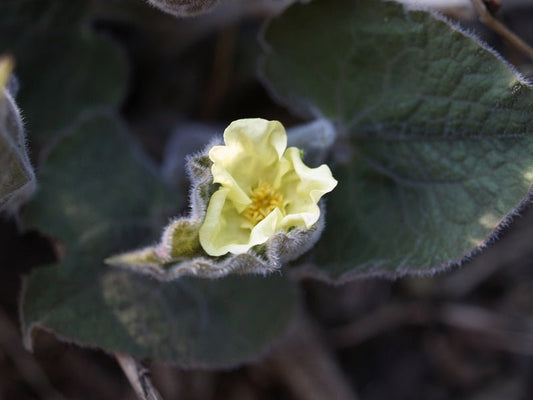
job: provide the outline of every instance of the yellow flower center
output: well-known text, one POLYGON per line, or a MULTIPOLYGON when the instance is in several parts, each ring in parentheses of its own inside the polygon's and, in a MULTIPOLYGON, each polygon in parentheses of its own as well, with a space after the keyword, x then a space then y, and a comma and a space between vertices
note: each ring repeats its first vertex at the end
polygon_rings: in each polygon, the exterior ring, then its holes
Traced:
POLYGON ((278 208, 282 211, 284 210, 283 203, 283 196, 268 183, 264 182, 260 182, 257 187, 252 190, 249 196, 252 202, 248 205, 244 211, 244 215, 254 226, 261 221, 267 216, 276 208, 278 208))

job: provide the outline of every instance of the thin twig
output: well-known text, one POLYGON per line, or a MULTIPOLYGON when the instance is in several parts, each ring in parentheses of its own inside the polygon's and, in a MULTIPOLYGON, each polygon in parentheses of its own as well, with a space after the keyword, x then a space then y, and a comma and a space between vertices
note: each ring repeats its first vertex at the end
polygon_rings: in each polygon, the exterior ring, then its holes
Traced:
POLYGON ((224 99, 224 97, 229 87, 233 65, 236 43, 236 26, 231 25, 221 30, 215 46, 211 75, 205 92, 202 110, 202 115, 204 119, 213 119, 224 99))
POLYGON ((485 24, 511 43, 516 48, 527 56, 533 61, 533 49, 524 41, 510 30, 503 24, 495 18, 487 8, 483 0, 470 0, 479 15, 481 22, 485 24))
POLYGON ((440 315, 441 322, 457 328, 462 329, 480 334, 486 337, 494 347, 513 353, 517 354, 530 356, 533 355, 533 324, 526 319, 513 317, 508 315, 488 310, 480 307, 463 304, 446 304, 442 309, 440 315))
POLYGON ((142 400, 164 400, 152 383, 147 370, 134 358, 128 354, 115 352, 115 357, 139 399, 142 400))
POLYGON ((429 306, 415 303, 408 303, 406 304, 388 304, 371 313, 367 316, 355 321, 337 327, 330 330, 329 334, 332 341, 337 348, 344 348, 358 345, 372 338, 380 335, 402 326, 409 325, 426 325, 431 321, 433 313, 429 306))
POLYGON ((474 332, 491 343, 493 347, 512 353, 524 355, 533 355, 533 324, 522 318, 513 318, 508 315, 491 311, 480 307, 458 303, 445 303, 439 306, 411 303, 386 305, 364 318, 330 330, 330 337, 333 343, 339 348, 353 347, 369 339, 406 325, 425 326, 435 323, 441 323, 457 329, 474 332))
POLYGON ((342 371, 339 367, 331 352, 312 323, 299 317, 285 338, 274 348, 268 358, 267 365, 270 371, 275 371, 283 382, 289 389, 295 399, 310 400, 332 399, 341 400, 356 400, 357 396, 348 383, 342 371))

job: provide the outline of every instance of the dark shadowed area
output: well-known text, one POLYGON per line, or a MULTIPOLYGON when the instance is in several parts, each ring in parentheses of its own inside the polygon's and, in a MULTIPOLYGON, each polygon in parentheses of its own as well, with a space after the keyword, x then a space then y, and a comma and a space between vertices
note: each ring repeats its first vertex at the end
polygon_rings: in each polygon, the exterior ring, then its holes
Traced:
MULTIPOLYGON (((524 400, 533 398, 533 209, 529 207, 481 254, 457 268, 426 277, 405 277, 394 280, 371 277, 335 285, 307 278, 293 281, 299 295, 298 311, 287 332, 269 346, 258 359, 229 369, 184 368, 146 358, 137 377, 148 382, 146 389, 166 400, 268 400, 350 399, 371 400, 524 400)), ((288 128, 305 121, 273 100, 256 74, 261 48, 257 39, 266 18, 279 12, 286 1, 224 1, 208 14, 191 18, 174 18, 138 0, 94 0, 86 5, 87 26, 101 35, 108 46, 112 42, 119 47, 123 65, 112 73, 124 80, 92 94, 85 100, 100 106, 115 102, 125 125, 172 186, 186 193, 187 181, 181 160, 186 155, 200 149, 234 119, 257 116, 281 120, 288 128)), ((19 217, 0 216, 0 400, 60 399, 137 399, 136 389, 113 354, 64 342, 44 329, 35 330, 31 352, 23 344, 18 306, 26 275, 64 258, 69 249, 58 239, 23 227, 19 217)), ((533 77, 533 62, 488 28, 461 13, 460 23, 496 48, 499 53, 527 77, 533 77)), ((494 15, 533 47, 533 5, 526 2, 505 2, 494 15)), ((46 120, 41 127, 25 115, 29 144, 39 183, 39 167, 56 138, 50 132, 58 127, 72 125, 46 120)), ((16 12, 4 23, 0 4, 0 35, 15 34, 16 12)), ((87 42, 87 59, 79 59, 88 65, 108 55, 91 52, 94 43, 87 42)), ((28 83, 20 81, 21 109, 37 100, 23 97, 28 83)), ((45 19, 48 12, 39 0, 26 0, 45 19)), ((20 37, 0 37, 0 53, 9 51, 8 43, 20 37)), ((83 70, 98 75, 98 65, 83 70)), ((39 65, 22 66, 27 71, 31 66, 38 75, 39 65)), ((44 95, 53 89, 42 86, 44 95)), ((12 5, 16 0, 0 0, 12 5)), ((26 61, 15 54, 18 63, 26 61)))

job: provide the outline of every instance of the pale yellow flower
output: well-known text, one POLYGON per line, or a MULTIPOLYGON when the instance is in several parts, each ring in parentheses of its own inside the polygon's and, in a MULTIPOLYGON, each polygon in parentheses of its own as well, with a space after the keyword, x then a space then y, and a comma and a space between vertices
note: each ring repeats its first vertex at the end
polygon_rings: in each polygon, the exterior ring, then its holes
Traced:
POLYGON ((328 166, 322 165, 317 168, 309 168, 302 162, 300 149, 293 147, 287 148, 287 135, 281 123, 262 119, 241 119, 230 124, 224 133, 225 146, 214 146, 208 153, 213 164, 211 169, 214 183, 220 184, 219 188, 212 196, 207 208, 205 218, 199 232, 200 245, 210 256, 220 256, 228 253, 239 254, 244 253, 254 246, 263 244, 277 232, 286 231, 294 227, 310 228, 318 221, 320 214, 318 203, 321 197, 332 190, 337 184, 328 166))

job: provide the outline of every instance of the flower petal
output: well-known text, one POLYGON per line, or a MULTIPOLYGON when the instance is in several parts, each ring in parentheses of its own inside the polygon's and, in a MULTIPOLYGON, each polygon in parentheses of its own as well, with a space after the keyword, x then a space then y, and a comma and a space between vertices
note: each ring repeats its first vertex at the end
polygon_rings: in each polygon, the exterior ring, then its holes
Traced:
POLYGON ((214 179, 214 183, 219 183, 223 186, 232 189, 228 195, 240 213, 251 202, 247 195, 258 183, 260 179, 272 181, 277 174, 279 162, 286 148, 287 140, 285 129, 278 121, 268 121, 263 119, 255 118, 253 119, 243 119, 232 122, 226 129, 224 133, 225 146, 214 146, 209 153, 209 157, 213 161, 212 172, 214 179))
POLYGON ((309 228, 316 223, 320 215, 320 209, 317 204, 321 197, 335 188, 337 182, 333 177, 331 171, 327 165, 322 165, 316 168, 309 168, 303 163, 299 149, 294 147, 289 147, 283 156, 291 163, 293 170, 284 176, 281 186, 284 190, 283 195, 287 202, 286 215, 282 223, 283 228, 287 228, 293 226, 303 226, 309 228))
POLYGON ((211 169, 214 183, 221 184, 220 189, 213 194, 206 211, 205 221, 200 229, 200 242, 205 251, 212 256, 219 256, 227 253, 240 254, 257 245, 264 244, 278 232, 295 227, 310 229, 320 218, 320 208, 317 203, 324 194, 332 190, 337 183, 326 164, 316 168, 309 168, 302 162, 300 150, 294 147, 286 149, 287 139, 285 130, 279 122, 260 119, 245 119, 232 122, 224 132, 225 146, 215 146, 208 152, 213 164, 211 169), (248 215, 251 210, 256 210, 253 215, 267 215, 262 219, 252 218, 248 215))
MULTIPOLYGON (((237 181, 228 170, 218 163, 214 163, 211 169, 214 178, 212 182, 221 184, 221 186, 229 190, 228 195, 229 198, 234 204, 239 213, 242 212, 251 201, 246 192, 250 192, 251 188, 255 185, 255 180, 251 179, 241 179, 237 181)), ((224 146, 215 146, 219 148, 224 146)), ((215 150, 214 147, 211 151, 215 150)))
POLYGON ((224 188, 215 192, 212 196, 209 204, 204 222, 199 231, 199 239, 202 247, 210 256, 220 256, 227 253, 238 254, 246 253, 253 246, 264 243, 279 229, 283 216, 280 210, 276 208, 264 219, 251 229, 243 229, 238 223, 244 218, 237 213, 235 209, 232 210, 231 202, 226 201, 229 190, 224 188))
POLYGON ((287 146, 287 137, 286 132, 282 124, 278 121, 270 121, 258 118, 253 118, 249 119, 241 119, 233 122, 228 126, 224 132, 224 140, 227 146, 239 148, 244 152, 250 152, 254 153, 263 160, 263 162, 269 163, 281 158, 287 146))
POLYGON ((265 243, 268 239, 274 235, 281 227, 281 222, 283 218, 283 215, 279 209, 280 208, 276 208, 269 214, 253 228, 250 234, 250 239, 248 245, 251 247, 256 245, 265 243))
POLYGON ((231 189, 221 188, 212 195, 207 208, 204 221, 199 231, 199 239, 202 247, 210 256, 220 256, 229 252, 232 248, 232 244, 239 243, 247 243, 249 239, 249 229, 243 229, 241 226, 244 219, 238 212, 233 205, 231 201, 228 201, 228 195, 231 189))

